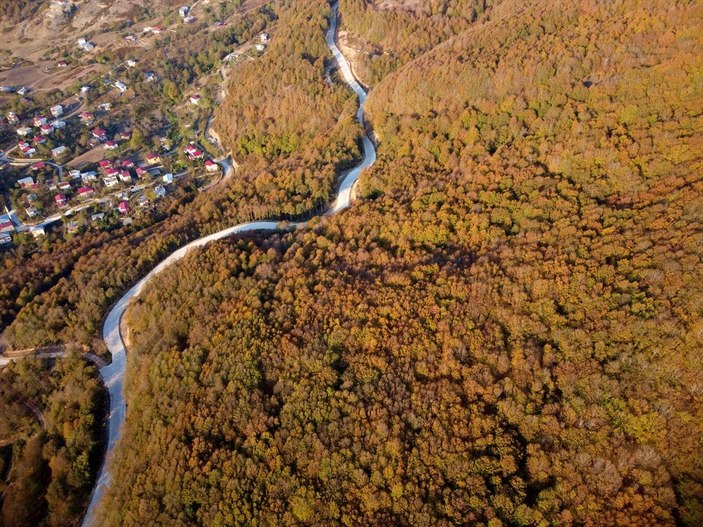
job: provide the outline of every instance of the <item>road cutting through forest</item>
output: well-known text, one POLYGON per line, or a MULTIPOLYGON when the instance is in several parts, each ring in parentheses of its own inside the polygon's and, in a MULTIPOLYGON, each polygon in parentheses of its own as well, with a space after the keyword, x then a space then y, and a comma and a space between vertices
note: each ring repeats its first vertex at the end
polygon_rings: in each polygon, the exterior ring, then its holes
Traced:
MULTIPOLYGON (((295 223, 282 225, 278 220, 245 223, 234 226, 196 240, 177 250, 165 259, 121 297, 113 306, 106 317, 103 327, 103 338, 112 356, 112 363, 99 369, 100 375, 109 393, 108 436, 104 459, 82 526, 87 527, 94 525, 96 511, 105 489, 110 485, 111 477, 110 458, 121 436, 121 429, 125 419, 126 407, 123 391, 123 384, 126 365, 126 347, 120 331, 120 322, 131 300, 138 296, 146 285, 154 276, 181 259, 193 249, 203 246, 211 242, 240 233, 254 231, 277 231, 283 228, 302 228, 306 223, 295 223)), ((332 4, 333 14, 326 36, 326 41, 337 63, 339 70, 345 81, 357 95, 359 100, 357 119, 364 126, 365 105, 367 94, 354 76, 347 60, 336 44, 338 18, 338 3, 332 4)), ((348 208, 351 201, 352 188, 362 171, 372 165, 376 159, 376 150, 368 135, 364 134, 362 148, 363 158, 356 167, 342 174, 341 182, 336 198, 326 214, 331 215, 348 208)))

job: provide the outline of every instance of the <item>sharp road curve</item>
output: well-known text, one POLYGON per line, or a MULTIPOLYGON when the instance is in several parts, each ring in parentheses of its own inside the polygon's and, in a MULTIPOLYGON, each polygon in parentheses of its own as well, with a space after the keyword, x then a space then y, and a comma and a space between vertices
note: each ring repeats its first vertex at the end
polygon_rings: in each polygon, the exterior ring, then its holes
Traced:
MULTIPOLYGON (((122 426, 125 419, 126 408, 123 392, 123 384, 126 365, 126 348, 120 332, 120 321, 131 300, 139 295, 151 278, 172 264, 180 260, 192 249, 235 234, 250 231, 277 231, 280 227, 280 222, 274 220, 245 223, 226 229, 194 241, 172 253, 119 299, 109 312, 103 327, 103 338, 112 355, 112 363, 99 369, 100 374, 109 392, 109 403, 108 438, 105 457, 83 524, 84 527, 92 527, 95 523, 95 513, 104 491, 109 486, 111 479, 110 459, 116 445, 120 439, 122 426)), ((358 166, 344 173, 337 196, 327 214, 334 214, 350 206, 352 188, 362 171, 376 161, 376 150, 368 135, 363 135, 363 158, 358 166)), ((333 14, 326 37, 327 43, 337 62, 344 79, 360 99, 357 117, 360 123, 364 124, 366 93, 353 75, 349 63, 336 45, 336 38, 338 19, 338 4, 332 4, 333 14)), ((297 228, 302 227, 305 223, 295 223, 287 225, 297 228)))

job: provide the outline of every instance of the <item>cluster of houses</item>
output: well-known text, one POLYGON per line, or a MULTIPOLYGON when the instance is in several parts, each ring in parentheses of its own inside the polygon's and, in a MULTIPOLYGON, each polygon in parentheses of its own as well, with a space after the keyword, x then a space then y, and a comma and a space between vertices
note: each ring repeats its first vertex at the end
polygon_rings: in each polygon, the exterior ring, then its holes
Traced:
MULTIPOLYGON (((50 113, 54 119, 50 122, 46 116, 42 115, 35 116, 32 120, 31 126, 25 126, 16 128, 16 133, 22 138, 18 144, 19 149, 25 157, 32 157, 36 152, 36 147, 46 143, 48 137, 52 135, 55 131, 66 127, 66 122, 60 119, 64 112, 64 107, 60 105, 56 105, 50 108, 50 113)), ((68 148, 62 144, 52 150, 52 156, 58 158, 64 155, 68 152, 68 148)), ((8 112, 6 116, 8 122, 12 125, 18 125, 21 121, 15 112, 8 112)))
POLYGON ((21 96, 25 96, 31 89, 23 86, 18 87, 5 85, 0 85, 0 92, 5 93, 12 93, 14 92, 21 96))
MULTIPOLYGON (((74 194, 79 200, 84 201, 96 195, 95 183, 101 180, 105 188, 110 189, 118 186, 120 182, 126 184, 132 184, 134 180, 132 170, 140 180, 151 175, 149 168, 145 166, 136 166, 134 161, 127 159, 120 161, 103 159, 98 164, 98 170, 102 173, 102 177, 95 170, 83 171, 75 169, 68 172, 67 180, 58 182, 52 179, 46 181, 47 188, 57 192, 53 197, 53 205, 58 209, 68 208, 70 200, 69 196, 74 194)), ((40 189, 40 185, 33 177, 29 176, 18 180, 17 184, 20 188, 28 192, 26 198, 28 206, 25 210, 28 217, 33 218, 39 214, 35 204, 38 199, 37 193, 40 189)), ((157 185, 154 190, 157 197, 164 197, 168 193, 163 185, 157 185)), ((124 215, 130 212, 128 201, 122 201, 119 205, 119 212, 124 215)), ((32 171, 36 171, 46 168, 46 162, 39 161, 31 166, 32 171)), ((148 197, 141 195, 137 202, 140 207, 148 205, 148 197)), ((149 155, 147 160, 147 164, 154 165, 156 158, 160 164, 160 156, 149 155)), ((168 174, 163 177, 164 183, 171 183, 173 179, 173 174, 168 174)))
MULTIPOLYGON (((57 130, 63 129, 67 123, 59 118, 65 113, 62 105, 55 105, 49 110, 53 120, 49 121, 45 115, 38 115, 33 118, 30 126, 16 127, 16 133, 21 137, 18 146, 23 155, 28 158, 33 157, 37 150, 37 146, 45 144, 50 136, 57 130)), ((91 129, 91 142, 95 145, 103 143, 106 150, 116 150, 122 142, 130 140, 131 136, 130 132, 119 132, 112 139, 108 138, 107 131, 99 127, 91 129)), ((88 127, 92 126, 95 120, 95 115, 91 112, 84 111, 79 114, 79 119, 81 124, 88 127)), ((66 145, 59 145, 52 149, 51 154, 55 159, 59 159, 70 151, 66 145)), ((20 120, 16 113, 10 111, 6 116, 9 123, 15 125, 19 124, 20 120)), ((111 107, 110 103, 105 103, 99 106, 104 110, 109 110, 111 107)))

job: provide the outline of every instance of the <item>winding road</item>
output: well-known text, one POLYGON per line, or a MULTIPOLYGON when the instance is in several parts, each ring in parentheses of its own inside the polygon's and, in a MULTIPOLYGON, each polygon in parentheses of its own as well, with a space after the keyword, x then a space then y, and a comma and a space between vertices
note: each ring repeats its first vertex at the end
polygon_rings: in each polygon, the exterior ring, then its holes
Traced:
MULTIPOLYGON (((123 392, 123 384, 126 365, 126 348, 120 332, 120 321, 131 300, 138 296, 146 285, 154 276, 181 259, 193 249, 235 234, 250 231, 277 231, 285 226, 274 220, 243 223, 196 240, 177 250, 164 260, 120 298, 107 315, 103 328, 103 338, 112 355, 112 363, 100 369, 100 374, 109 393, 108 440, 105 457, 83 524, 84 527, 94 526, 96 510, 105 490, 110 484, 111 476, 110 457, 121 436, 121 429, 125 419, 126 408, 123 392)), ((376 150, 368 135, 363 136, 363 158, 359 165, 343 174, 341 184, 336 198, 326 215, 334 214, 349 207, 351 200, 352 187, 363 170, 371 166, 376 161, 376 150)), ((338 20, 338 6, 336 2, 332 4, 333 14, 326 37, 327 44, 332 52, 345 81, 359 97, 359 107, 356 118, 364 125, 366 93, 353 75, 349 63, 336 45, 336 39, 338 20)), ((306 223, 285 224, 292 228, 302 228, 306 223)))

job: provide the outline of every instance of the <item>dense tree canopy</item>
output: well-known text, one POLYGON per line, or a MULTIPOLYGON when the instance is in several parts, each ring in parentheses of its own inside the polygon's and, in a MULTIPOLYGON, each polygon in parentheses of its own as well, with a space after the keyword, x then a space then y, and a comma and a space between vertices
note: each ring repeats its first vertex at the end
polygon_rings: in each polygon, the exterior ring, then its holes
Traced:
POLYGON ((493 0, 415 0, 386 2, 374 0, 340 0, 340 7, 343 17, 344 42, 361 52, 355 56, 355 73, 367 84, 374 85, 397 68, 428 51, 442 42, 464 31, 484 14, 487 9, 498 2, 493 0))
POLYGON ((700 525, 703 521, 702 330, 703 238, 701 152, 703 142, 702 13, 696 2, 562 2, 505 0, 475 25, 397 70, 374 87, 369 100, 370 115, 381 142, 378 162, 362 179, 362 200, 342 216, 314 221, 304 232, 220 242, 192 255, 155 279, 126 315, 131 341, 128 385, 129 413, 104 520, 106 525, 700 525))
POLYGON ((104 412, 104 393, 94 366, 86 364, 78 355, 59 360, 53 367, 47 362, 25 359, 0 370, 0 447, 3 479, 0 483, 0 525, 8 527, 40 526, 63 527, 78 525, 89 497, 102 453, 102 419, 104 412))

